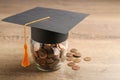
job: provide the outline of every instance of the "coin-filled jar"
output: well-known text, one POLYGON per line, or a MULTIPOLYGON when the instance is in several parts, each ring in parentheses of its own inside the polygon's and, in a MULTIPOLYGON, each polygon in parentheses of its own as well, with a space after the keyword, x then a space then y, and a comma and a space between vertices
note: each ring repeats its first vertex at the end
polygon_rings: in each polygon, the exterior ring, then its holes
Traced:
POLYGON ((33 58, 38 69, 44 71, 54 71, 60 69, 60 67, 64 61, 65 59, 66 52, 67 46, 67 42, 65 41, 61 43, 51 44, 40 43, 36 41, 32 40, 31 43, 31 49, 33 58))

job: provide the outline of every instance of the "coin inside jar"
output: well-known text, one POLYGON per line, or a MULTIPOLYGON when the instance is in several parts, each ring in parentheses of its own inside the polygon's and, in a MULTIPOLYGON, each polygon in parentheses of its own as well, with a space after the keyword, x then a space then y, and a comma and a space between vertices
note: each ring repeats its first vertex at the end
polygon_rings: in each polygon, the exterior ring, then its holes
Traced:
POLYGON ((47 53, 43 50, 41 50, 37 53, 39 53, 39 56, 41 59, 45 59, 47 57, 47 53))
POLYGON ((44 59, 37 59, 39 60, 39 64, 42 66, 44 66, 46 62, 45 61, 44 59))
POLYGON ((53 63, 49 64, 48 63, 49 68, 54 68, 56 65, 57 67, 57 65, 59 62, 58 58, 57 61, 56 59, 53 63))
POLYGON ((53 63, 55 61, 51 58, 47 58, 49 59, 46 59, 46 61, 49 65, 49 63, 53 63))
POLYGON ((43 50, 50 54, 53 54, 54 52, 51 46, 46 44, 44 44, 42 49, 45 49, 43 50))
POLYGON ((57 44, 51 44, 52 47, 57 47, 57 44))
POLYGON ((54 57, 54 54, 47 54, 48 59, 49 58, 54 57))
POLYGON ((40 44, 39 43, 35 43, 34 46, 34 51, 38 51, 40 48, 40 44))
POLYGON ((36 57, 39 57, 38 52, 39 51, 36 51, 32 54, 36 57))

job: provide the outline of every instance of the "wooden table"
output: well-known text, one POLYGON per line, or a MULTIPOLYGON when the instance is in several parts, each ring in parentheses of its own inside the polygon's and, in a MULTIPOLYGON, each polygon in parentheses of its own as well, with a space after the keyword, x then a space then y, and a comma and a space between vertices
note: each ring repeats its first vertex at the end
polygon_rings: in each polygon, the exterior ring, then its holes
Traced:
MULTIPOLYGON (((57 71, 53 72, 41 72, 37 70, 33 63, 32 57, 31 56, 30 49, 29 51, 29 55, 31 60, 31 64, 28 68, 23 68, 20 66, 23 55, 23 27, 20 25, 18 25, 7 23, 0 21, 0 80, 120 80, 120 28, 120 1, 118 0, 71 0, 67 1, 63 0, 52 0, 54 1, 46 0, 29 0, 31 1, 25 0, 0 0, 0 20, 6 17, 23 11, 37 6, 44 7, 54 8, 67 10, 85 13, 91 14, 86 19, 79 24, 70 32, 69 43, 69 49, 73 47, 77 48, 81 53, 82 54, 82 58, 81 59, 89 55, 92 59, 92 61, 88 62, 83 61, 83 60, 79 63, 80 67, 80 71, 73 71, 70 67, 66 66, 67 62, 65 62, 61 69, 57 71)), ((26 35, 30 36, 30 31, 29 27, 26 35)), ((31 37, 29 37, 28 41, 29 43, 30 38, 31 37)))

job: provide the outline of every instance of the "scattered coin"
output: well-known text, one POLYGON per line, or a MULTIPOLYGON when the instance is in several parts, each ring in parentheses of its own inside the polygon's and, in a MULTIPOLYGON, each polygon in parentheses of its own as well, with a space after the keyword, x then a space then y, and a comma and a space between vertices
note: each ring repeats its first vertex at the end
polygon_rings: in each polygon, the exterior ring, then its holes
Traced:
POLYGON ((73 62, 69 62, 67 65, 71 67, 75 65, 75 63, 73 62))
MULTIPOLYGON (((69 61, 70 61, 67 65, 71 67, 72 67, 73 70, 79 70, 80 68, 80 66, 79 65, 75 65, 80 62, 81 62, 80 56, 81 58, 81 53, 75 48, 73 48, 69 50, 71 51, 67 53, 66 56, 67 57, 66 60, 69 61)), ((91 61, 91 58, 90 57, 86 57, 85 56, 84 61, 91 61)))
POLYGON ((79 52, 77 52, 72 55, 75 57, 81 57, 81 53, 79 52))
POLYGON ((80 66, 79 65, 76 65, 72 66, 72 69, 75 70, 79 70, 80 68, 80 66))
POLYGON ((75 53, 77 52, 77 49, 73 48, 70 50, 70 52, 75 53))
POLYGON ((75 58, 77 59, 73 59, 73 62, 78 63, 81 61, 79 58, 75 58))
POLYGON ((86 57, 85 56, 84 61, 91 61, 91 58, 90 57, 86 57))
POLYGON ((65 55, 68 57, 72 57, 72 53, 69 52, 65 55))
POLYGON ((68 61, 72 61, 74 59, 71 57, 67 57, 66 60, 68 61))

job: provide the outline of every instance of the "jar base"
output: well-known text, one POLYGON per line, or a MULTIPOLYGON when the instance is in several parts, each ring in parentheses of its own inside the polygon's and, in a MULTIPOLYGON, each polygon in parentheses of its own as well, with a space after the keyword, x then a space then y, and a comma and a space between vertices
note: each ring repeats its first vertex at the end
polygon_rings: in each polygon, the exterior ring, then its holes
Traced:
POLYGON ((59 70, 60 68, 53 70, 46 70, 39 67, 36 68, 39 70, 45 72, 50 72, 59 70))
POLYGON ((41 68, 39 64, 36 64, 38 70, 46 72, 50 72, 59 70, 61 68, 59 67, 58 67, 54 69, 45 69, 41 68))

